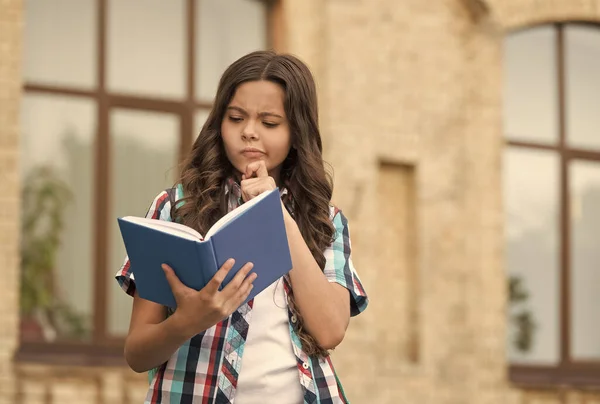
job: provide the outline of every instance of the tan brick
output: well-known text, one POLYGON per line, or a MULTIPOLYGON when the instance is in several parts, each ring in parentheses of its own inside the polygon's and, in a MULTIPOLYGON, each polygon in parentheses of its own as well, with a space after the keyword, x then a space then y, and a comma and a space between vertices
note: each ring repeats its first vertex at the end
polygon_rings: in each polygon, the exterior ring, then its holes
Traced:
MULTIPOLYGON (((506 380, 505 340, 505 282, 502 258, 502 220, 500 169, 501 135, 501 44, 506 30, 557 20, 600 20, 600 0, 486 0, 491 16, 474 21, 463 0, 424 1, 420 0, 285 0, 288 50, 308 61, 317 78, 326 157, 335 167, 335 202, 348 214, 352 227, 355 264, 372 299, 372 308, 352 321, 345 340, 332 356, 352 403, 488 404, 567 403, 600 402, 600 395, 592 392, 522 391, 511 387, 506 380), (379 257, 396 253, 398 246, 382 240, 381 196, 391 192, 377 192, 381 161, 413 167, 415 232, 416 262, 401 261, 402 268, 381 268, 379 257), (409 337, 402 332, 417 327, 419 359, 413 364, 406 348, 409 337), (417 288, 416 308, 393 295, 417 288), (383 317, 396 315, 398 321, 385 330, 383 317), (412 285, 408 274, 418 273, 418 284, 412 285), (388 283, 381 275, 392 276, 399 277, 388 283), (409 318, 418 318, 418 325, 408 324, 409 318), (398 341, 387 337, 398 333, 398 341)), ((10 360, 17 344, 18 288, 19 121, 22 32, 22 0, 0 0, 0 190, 0 266, 4 278, 0 285, 0 404, 14 404, 15 379, 10 360)), ((44 366, 26 372, 20 381, 23 403, 45 403, 48 396, 56 403, 94 402, 98 397, 110 403, 142 402, 147 386, 145 379, 125 369, 91 369, 44 366), (66 377, 56 379, 57 370, 66 377)), ((393 239, 406 244, 406 235, 393 239)))
POLYGON ((19 112, 21 80, 20 75, 21 41, 22 37, 21 24, 21 12, 22 4, 20 0, 1 0, 0 5, 0 187, 3 191, 0 200, 0 263, 2 270, 2 282, 0 282, 0 404, 15 404, 15 378, 11 362, 14 351, 17 345, 18 325, 17 319, 19 311, 17 294, 19 221, 18 160, 19 112))
MULTIPOLYGON (((571 18, 599 20, 600 0, 570 1, 486 0, 492 14, 482 20, 473 20, 467 9, 468 1, 446 0, 440 2, 404 1, 400 7, 394 0, 309 2, 289 0, 290 49, 314 66, 321 98, 322 133, 325 138, 325 155, 335 168, 336 188, 334 201, 350 215, 354 238, 355 264, 373 300, 371 309, 352 321, 345 340, 333 356, 353 403, 518 403, 524 397, 521 391, 511 389, 506 379, 505 338, 505 277, 501 253, 503 217, 501 204, 500 157, 502 142, 501 47, 505 30, 537 23, 571 18), (412 367, 405 363, 399 348, 374 336, 373 330, 383 321, 378 307, 387 307, 396 321, 389 325, 390 329, 403 322, 404 302, 388 298, 401 289, 386 290, 403 278, 388 282, 379 278, 388 272, 382 269, 377 257, 402 250, 398 245, 386 244, 378 216, 382 211, 376 196, 380 160, 416 167, 418 256, 420 304, 419 312, 422 356, 419 364, 412 367), (317 44, 310 43, 313 33, 321 33, 323 39, 317 44), (391 382, 384 383, 382 374, 390 375, 391 382), (313 18, 295 18, 312 13, 313 18), (432 389, 423 395, 421 389, 432 389)), ((556 400, 559 394, 550 392, 543 399, 556 400)), ((407 335, 398 335, 398 345, 407 335)))

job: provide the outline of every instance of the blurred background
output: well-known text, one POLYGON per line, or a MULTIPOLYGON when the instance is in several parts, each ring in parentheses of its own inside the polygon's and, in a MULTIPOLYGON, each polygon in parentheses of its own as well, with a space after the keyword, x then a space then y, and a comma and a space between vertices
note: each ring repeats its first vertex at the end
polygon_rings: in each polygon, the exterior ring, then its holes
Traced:
POLYGON ((155 195, 175 181, 178 163, 190 148, 209 112, 220 75, 235 58, 259 48, 295 53, 311 67, 317 81, 326 160, 333 166, 335 177, 334 201, 350 219, 355 264, 372 302, 366 312, 352 320, 344 341, 332 357, 352 403, 417 403, 462 404, 499 403, 600 404, 600 248, 600 0, 212 0, 0 0, 0 218, 0 404, 141 403, 147 388, 146 376, 128 370, 121 355, 132 303, 112 278, 126 256, 115 217, 144 214, 155 195))

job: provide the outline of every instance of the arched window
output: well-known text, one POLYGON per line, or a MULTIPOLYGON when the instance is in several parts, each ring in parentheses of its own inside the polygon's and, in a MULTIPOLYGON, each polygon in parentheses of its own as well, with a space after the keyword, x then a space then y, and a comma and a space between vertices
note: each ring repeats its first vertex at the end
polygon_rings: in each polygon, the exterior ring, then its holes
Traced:
POLYGON ((509 34, 505 41, 504 66, 504 131, 507 144, 504 155, 504 203, 506 215, 506 263, 511 282, 510 321, 508 345, 512 379, 518 382, 545 384, 598 384, 597 376, 600 369, 600 42, 600 26, 580 23, 561 23, 530 28, 509 34))

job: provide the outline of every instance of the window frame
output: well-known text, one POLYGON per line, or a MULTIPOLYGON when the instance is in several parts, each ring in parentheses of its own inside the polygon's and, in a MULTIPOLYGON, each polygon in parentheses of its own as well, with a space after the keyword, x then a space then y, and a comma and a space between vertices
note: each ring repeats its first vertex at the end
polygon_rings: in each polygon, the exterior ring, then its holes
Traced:
MULTIPOLYGON (((570 147, 567 141, 566 108, 566 58, 565 27, 572 24, 589 26, 600 31, 600 24, 583 21, 569 21, 541 25, 546 26, 553 26, 556 31, 556 52, 558 95, 558 123, 559 135, 558 142, 554 145, 518 140, 518 136, 505 133, 505 147, 527 150, 543 150, 553 152, 560 160, 559 189, 559 269, 560 286, 559 291, 560 304, 559 319, 560 360, 557 366, 517 365, 509 364, 508 372, 511 382, 524 387, 549 388, 563 385, 600 388, 600 361, 591 360, 587 361, 574 360, 571 355, 571 227, 569 219, 570 205, 570 187, 569 168, 572 160, 600 162, 600 150, 594 150, 570 147)), ((523 31, 534 27, 530 26, 523 29, 523 31)))
MULTIPOLYGON (((24 81, 22 91, 26 94, 50 94, 92 100, 96 105, 97 124, 95 138, 94 183, 93 191, 95 195, 93 234, 93 297, 92 332, 90 341, 31 342, 20 339, 15 357, 16 361, 66 365, 104 366, 125 365, 123 354, 124 338, 109 335, 107 330, 108 314, 109 279, 105 276, 108 263, 110 201, 111 184, 110 179, 111 158, 110 151, 110 112, 116 108, 170 113, 180 118, 179 140, 180 144, 178 160, 182 160, 192 147, 195 118, 196 113, 202 110, 211 110, 212 100, 198 100, 195 95, 196 65, 196 37, 197 23, 195 19, 198 0, 185 0, 185 57, 186 81, 185 96, 179 99, 120 93, 108 90, 106 81, 107 69, 106 57, 107 53, 108 0, 96 0, 94 4, 97 22, 96 55, 96 87, 90 90, 69 86, 56 86, 24 81)), ((267 16, 266 42, 268 48, 281 51, 284 45, 283 0, 246 0, 265 3, 267 16)))

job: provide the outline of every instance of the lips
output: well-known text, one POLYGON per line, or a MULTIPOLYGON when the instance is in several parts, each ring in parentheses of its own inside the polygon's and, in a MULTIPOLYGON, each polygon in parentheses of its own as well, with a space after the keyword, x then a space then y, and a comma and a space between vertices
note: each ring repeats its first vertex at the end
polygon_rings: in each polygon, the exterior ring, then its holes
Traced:
POLYGON ((249 158, 259 158, 264 156, 265 154, 262 150, 254 148, 244 148, 241 153, 246 157, 249 158))

